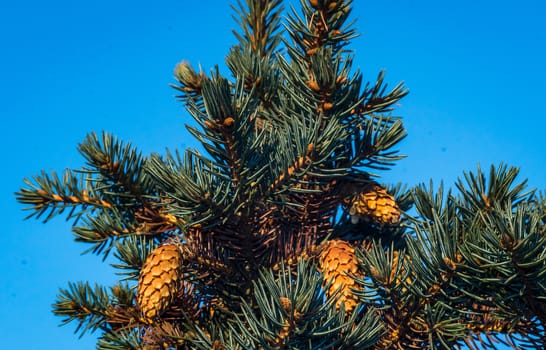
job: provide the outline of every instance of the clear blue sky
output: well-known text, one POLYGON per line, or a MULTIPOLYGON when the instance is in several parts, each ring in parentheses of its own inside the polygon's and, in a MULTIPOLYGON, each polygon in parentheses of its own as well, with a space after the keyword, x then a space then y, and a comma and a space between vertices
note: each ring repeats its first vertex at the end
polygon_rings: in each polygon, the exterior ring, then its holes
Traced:
MULTIPOLYGON (((77 145, 89 131, 108 130, 139 147, 143 154, 194 145, 183 125, 190 120, 168 86, 173 81, 172 70, 177 62, 186 59, 207 69, 222 61, 229 46, 235 42, 230 30, 235 27, 228 1, 163 0, 154 2, 134 0, 97 1, 4 1, 0 2, 0 115, 5 125, 1 141, 4 154, 0 200, 5 214, 0 263, 5 272, 0 279, 0 331, 3 348, 48 349, 94 349, 95 336, 86 336, 80 341, 72 333, 74 326, 58 327, 59 319, 51 315, 50 308, 59 287, 65 287, 68 281, 89 280, 111 285, 116 280, 112 270, 93 255, 79 256, 86 246, 73 243, 69 225, 60 218, 46 225, 36 221, 23 221, 24 214, 12 194, 20 188, 23 178, 37 173, 42 169, 60 171, 81 166, 82 160, 76 152, 77 145)), ((502 161, 519 166, 532 187, 546 189, 546 142, 546 112, 542 104, 546 98, 546 30, 543 23, 546 3, 542 0, 498 1, 356 0, 353 13, 362 36, 351 45, 356 53, 356 62, 369 80, 374 80, 379 69, 387 69, 387 79, 392 85, 404 79, 411 92, 398 111, 404 118, 409 135, 399 149, 409 157, 384 176, 384 182, 402 182, 412 185, 434 179, 450 185, 465 170, 474 169, 479 162, 484 168, 502 161)))

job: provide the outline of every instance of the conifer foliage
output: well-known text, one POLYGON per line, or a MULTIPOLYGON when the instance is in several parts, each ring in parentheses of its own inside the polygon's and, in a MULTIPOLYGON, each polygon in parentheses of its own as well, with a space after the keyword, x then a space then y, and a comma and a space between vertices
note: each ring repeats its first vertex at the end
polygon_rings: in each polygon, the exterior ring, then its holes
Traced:
POLYGON ((281 0, 246 0, 233 6, 240 29, 234 32, 237 42, 225 57, 229 72, 197 70, 186 60, 176 65, 174 87, 194 122, 186 127, 201 147, 180 152, 142 156, 132 145, 106 133, 88 135, 78 147, 86 166, 61 174, 43 172, 27 180, 16 196, 32 216, 47 221, 61 213, 74 220, 74 239, 88 245, 88 251, 108 259, 124 278, 110 288, 77 281, 61 289, 52 311, 66 323, 75 322, 78 332, 99 331, 98 349, 348 349, 494 348, 502 343, 518 348, 545 348, 546 309, 546 200, 515 179, 519 170, 500 164, 487 174, 481 171, 464 173, 454 192, 423 185, 411 189, 380 184, 379 174, 389 170, 401 157, 395 149, 406 133, 400 118, 392 115, 395 104, 409 92, 402 83, 388 89, 382 72, 369 84, 354 64, 349 44, 355 37, 349 0, 300 0, 300 7, 284 10, 281 0))

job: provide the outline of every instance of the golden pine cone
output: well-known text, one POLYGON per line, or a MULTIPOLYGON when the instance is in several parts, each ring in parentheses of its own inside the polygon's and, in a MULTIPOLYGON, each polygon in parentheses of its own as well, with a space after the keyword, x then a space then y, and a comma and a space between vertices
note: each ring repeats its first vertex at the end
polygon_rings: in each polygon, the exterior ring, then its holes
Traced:
POLYGON ((162 245, 153 250, 148 256, 142 267, 139 278, 137 293, 137 298, 138 304, 142 313, 147 320, 152 320, 160 316, 171 304, 176 294, 180 284, 182 255, 179 246, 171 243, 162 245))
POLYGON ((367 221, 371 221, 378 224, 385 225, 397 225, 400 221, 400 210, 393 196, 386 191, 386 189, 378 185, 372 185, 364 192, 357 195, 352 199, 352 203, 348 213, 351 215, 351 222, 355 224, 362 220, 367 221))
POLYGON ((336 307, 338 310, 343 302, 346 311, 350 312, 354 309, 358 302, 358 298, 354 294, 352 289, 357 288, 356 283, 352 276, 364 277, 358 266, 354 247, 349 242, 337 239, 329 241, 322 245, 319 255, 319 267, 323 274, 325 283, 331 283, 326 293, 328 297, 338 292, 338 299, 336 303, 336 307))

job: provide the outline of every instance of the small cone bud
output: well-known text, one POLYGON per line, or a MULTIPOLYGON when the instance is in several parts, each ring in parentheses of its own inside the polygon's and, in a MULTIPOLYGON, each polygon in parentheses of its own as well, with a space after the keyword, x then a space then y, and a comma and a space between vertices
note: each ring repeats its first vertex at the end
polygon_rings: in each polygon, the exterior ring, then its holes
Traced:
POLYGON ((180 83, 184 85, 184 90, 190 92, 195 91, 200 88, 202 76, 195 71, 189 62, 183 61, 176 65, 174 70, 174 74, 176 78, 180 83))
POLYGON ((323 105, 323 109, 327 111, 333 108, 333 104, 329 102, 325 102, 323 105))
POLYGON ((197 73, 193 69, 188 61, 182 61, 175 66, 174 74, 175 76, 176 77, 182 81, 185 81, 189 79, 193 80, 197 77, 197 73))
POLYGON ((281 296, 280 298, 280 302, 284 310, 288 313, 290 312, 292 308, 292 304, 290 300, 286 297, 281 296))
POLYGON ((319 1, 317 0, 309 0, 309 2, 313 8, 314 7, 316 9, 320 8, 319 7, 319 1))
POLYGON ((224 126, 229 127, 231 127, 235 122, 234 118, 230 117, 227 117, 223 122, 224 126))
POLYGON ((313 80, 310 80, 306 82, 307 86, 313 90, 314 91, 320 91, 320 87, 317 82, 313 80))
MULTIPOLYGON (((318 48, 316 47, 312 47, 314 48, 311 48, 306 51, 306 55, 309 56, 311 56, 315 54, 318 50, 318 48)), ((316 89, 315 91, 317 91, 316 89)))

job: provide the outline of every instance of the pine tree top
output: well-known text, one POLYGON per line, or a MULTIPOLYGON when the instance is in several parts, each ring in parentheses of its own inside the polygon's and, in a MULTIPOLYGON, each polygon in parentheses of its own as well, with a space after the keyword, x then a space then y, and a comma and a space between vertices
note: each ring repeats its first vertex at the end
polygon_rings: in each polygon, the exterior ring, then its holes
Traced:
POLYGON ((376 170, 387 171, 402 157, 396 149, 406 134, 401 118, 392 114, 397 102, 409 92, 402 83, 388 89, 381 71, 374 82, 365 83, 348 44, 357 36, 351 21, 351 1, 301 0, 299 8, 285 11, 280 0, 249 0, 234 7, 240 28, 235 34, 237 42, 226 55, 229 76, 216 69, 206 73, 185 60, 175 66, 175 90, 194 122, 186 127, 202 148, 143 156, 135 147, 107 133, 88 135, 78 148, 87 165, 59 174, 44 172, 26 181, 16 198, 31 211, 29 217, 49 219, 63 213, 74 222, 76 240, 90 245, 88 251, 105 257, 112 255, 123 278, 113 287, 92 286, 87 282, 72 283, 60 292, 53 311, 67 322, 76 321, 80 332, 100 330, 99 349, 282 349, 451 348, 465 343, 473 349, 502 339, 514 347, 543 348, 544 292, 546 266, 544 257, 546 200, 515 179, 519 170, 501 164, 486 174, 481 171, 466 173, 456 184, 457 192, 421 185, 409 190, 400 185, 381 185, 376 170))

